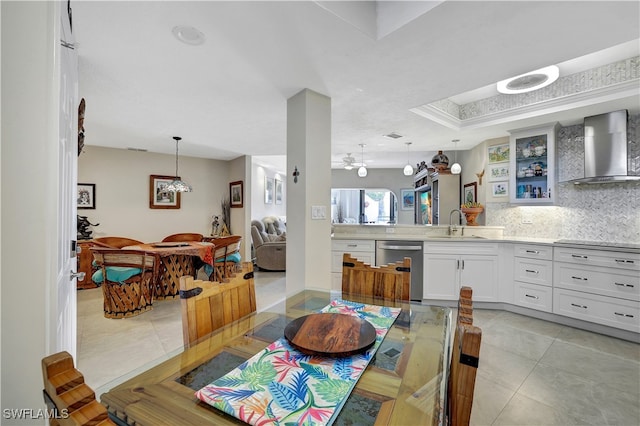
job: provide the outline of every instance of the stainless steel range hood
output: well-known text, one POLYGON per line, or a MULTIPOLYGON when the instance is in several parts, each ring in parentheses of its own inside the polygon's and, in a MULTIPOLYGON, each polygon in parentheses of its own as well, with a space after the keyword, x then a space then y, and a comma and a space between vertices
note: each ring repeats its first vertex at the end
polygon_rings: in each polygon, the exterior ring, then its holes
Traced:
POLYGON ((626 109, 584 118, 584 178, 570 180, 574 184, 618 182, 633 180, 640 180, 640 175, 634 174, 629 169, 629 160, 630 152, 627 137, 627 129, 628 113, 626 109))

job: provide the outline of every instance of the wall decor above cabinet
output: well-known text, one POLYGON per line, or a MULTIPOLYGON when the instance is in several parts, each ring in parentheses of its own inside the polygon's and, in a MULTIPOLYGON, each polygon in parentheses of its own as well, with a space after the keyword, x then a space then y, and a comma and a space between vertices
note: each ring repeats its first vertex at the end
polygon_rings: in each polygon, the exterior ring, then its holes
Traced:
POLYGON ((509 194, 511 203, 532 205, 541 204, 554 204, 556 195, 555 186, 556 179, 555 174, 555 141, 558 123, 532 128, 510 131, 510 156, 509 179, 511 190, 509 194))

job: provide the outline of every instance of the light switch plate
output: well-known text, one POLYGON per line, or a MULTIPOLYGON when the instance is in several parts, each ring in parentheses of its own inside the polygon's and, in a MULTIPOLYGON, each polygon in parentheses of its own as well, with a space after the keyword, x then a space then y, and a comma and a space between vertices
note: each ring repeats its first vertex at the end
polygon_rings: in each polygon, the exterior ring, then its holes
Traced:
POLYGON ((312 206, 311 217, 312 220, 322 220, 326 219, 326 206, 312 206))

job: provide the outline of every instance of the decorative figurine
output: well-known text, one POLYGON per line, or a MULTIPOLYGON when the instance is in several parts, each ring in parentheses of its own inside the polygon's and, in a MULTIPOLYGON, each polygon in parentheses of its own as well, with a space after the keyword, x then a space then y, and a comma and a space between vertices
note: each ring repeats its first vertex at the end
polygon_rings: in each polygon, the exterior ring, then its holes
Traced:
POLYGON ((83 216, 77 215, 77 239, 79 240, 92 239, 92 230, 87 229, 90 226, 99 226, 99 224, 91 224, 88 219, 87 216, 83 216))

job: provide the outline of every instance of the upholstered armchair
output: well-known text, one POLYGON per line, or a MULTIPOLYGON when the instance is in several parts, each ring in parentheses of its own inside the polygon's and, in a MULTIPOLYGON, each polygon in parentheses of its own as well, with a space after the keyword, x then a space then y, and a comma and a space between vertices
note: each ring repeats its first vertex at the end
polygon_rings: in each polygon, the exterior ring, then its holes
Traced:
POLYGON ((263 222, 255 220, 251 222, 251 233, 256 265, 258 268, 271 271, 282 271, 286 270, 286 235, 270 234, 266 232, 263 222))

